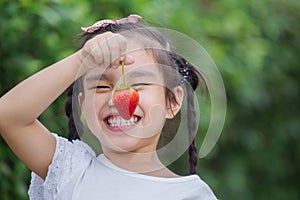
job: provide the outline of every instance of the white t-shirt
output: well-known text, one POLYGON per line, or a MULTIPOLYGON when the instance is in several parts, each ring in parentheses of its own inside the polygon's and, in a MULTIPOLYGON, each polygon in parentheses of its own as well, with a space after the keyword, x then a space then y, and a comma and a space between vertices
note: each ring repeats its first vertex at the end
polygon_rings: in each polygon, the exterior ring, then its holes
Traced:
POLYGON ((31 184, 29 190, 29 195, 31 200, 95 200, 170 200, 216 200, 216 198, 211 190, 206 183, 201 180, 199 176, 193 175, 175 178, 167 178, 148 176, 125 170, 118 167, 108 160, 106 156, 102 154, 97 157, 93 151, 88 145, 81 141, 77 140, 72 143, 61 137, 55 135, 56 139, 56 148, 53 159, 48 171, 45 181, 34 173, 32 175, 31 184))

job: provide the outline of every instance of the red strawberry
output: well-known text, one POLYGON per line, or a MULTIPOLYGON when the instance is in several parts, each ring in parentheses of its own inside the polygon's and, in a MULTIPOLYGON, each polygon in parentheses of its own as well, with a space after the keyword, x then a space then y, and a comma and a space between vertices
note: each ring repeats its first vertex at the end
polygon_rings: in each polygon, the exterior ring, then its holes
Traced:
POLYGON ((123 82, 120 86, 118 90, 116 90, 115 94, 114 92, 113 103, 115 107, 118 111, 121 117, 127 120, 129 120, 132 116, 138 104, 139 100, 139 95, 137 91, 135 89, 131 88, 126 84, 125 78, 124 59, 122 62, 122 76, 123 82))
POLYGON ((137 91, 131 88, 124 88, 126 89, 117 90, 114 95, 113 99, 113 103, 114 105, 121 117, 127 120, 129 120, 132 116, 138 104, 139 100, 139 95, 137 91))

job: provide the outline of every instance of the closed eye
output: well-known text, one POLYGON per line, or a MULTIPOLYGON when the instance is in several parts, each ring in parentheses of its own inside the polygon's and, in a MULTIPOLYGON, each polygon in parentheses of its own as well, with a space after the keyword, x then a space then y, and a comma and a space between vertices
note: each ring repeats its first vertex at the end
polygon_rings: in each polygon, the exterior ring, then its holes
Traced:
POLYGON ((106 86, 100 85, 98 86, 92 87, 89 89, 109 89, 110 87, 111 86, 106 86))
POLYGON ((97 85, 99 86, 91 87, 90 90, 96 90, 96 92, 106 92, 111 90, 111 87, 107 85, 97 85))
POLYGON ((100 86, 96 86, 95 88, 100 89, 107 89, 105 88, 110 89, 110 87, 108 86, 98 85, 100 86))
POLYGON ((131 87, 137 90, 138 89, 142 88, 143 86, 147 86, 151 84, 143 83, 134 83, 136 84, 132 84, 131 87))

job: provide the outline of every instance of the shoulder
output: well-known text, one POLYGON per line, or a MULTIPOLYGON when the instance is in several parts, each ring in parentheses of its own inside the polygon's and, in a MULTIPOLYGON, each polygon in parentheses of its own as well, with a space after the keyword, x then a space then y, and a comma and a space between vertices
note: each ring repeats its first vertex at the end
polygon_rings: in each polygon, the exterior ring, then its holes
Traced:
POLYGON ((196 175, 190 175, 194 177, 194 180, 192 184, 193 186, 193 194, 197 196, 199 199, 208 200, 217 200, 217 199, 213 191, 212 190, 205 181, 200 178, 200 176, 196 175))
POLYGON ((53 133, 56 139, 56 147, 55 152, 46 177, 44 180, 37 176, 36 174, 32 173, 32 178, 30 187, 29 192, 30 197, 34 196, 39 195, 38 199, 53 199, 58 192, 63 189, 66 184, 77 174, 83 171, 89 164, 94 157, 95 159, 95 152, 85 143, 79 140, 75 140, 71 142, 64 138, 53 133))
POLYGON ((90 146, 83 142, 79 140, 68 141, 66 138, 59 136, 56 134, 52 134, 55 136, 56 140, 56 149, 54 155, 53 160, 58 159, 59 159, 59 156, 64 155, 68 155, 73 157, 75 156, 79 156, 84 154, 89 153, 94 156, 95 156, 95 152, 90 148, 90 146))

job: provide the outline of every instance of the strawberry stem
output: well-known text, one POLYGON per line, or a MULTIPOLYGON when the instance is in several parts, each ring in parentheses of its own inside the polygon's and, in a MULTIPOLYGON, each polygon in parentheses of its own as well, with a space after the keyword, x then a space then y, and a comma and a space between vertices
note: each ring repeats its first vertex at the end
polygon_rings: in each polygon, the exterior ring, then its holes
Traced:
POLYGON ((126 86, 125 78, 125 74, 124 63, 124 59, 122 62, 122 73, 123 85, 126 86))

